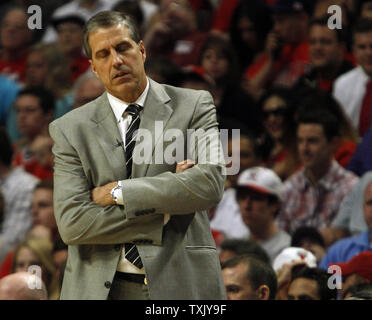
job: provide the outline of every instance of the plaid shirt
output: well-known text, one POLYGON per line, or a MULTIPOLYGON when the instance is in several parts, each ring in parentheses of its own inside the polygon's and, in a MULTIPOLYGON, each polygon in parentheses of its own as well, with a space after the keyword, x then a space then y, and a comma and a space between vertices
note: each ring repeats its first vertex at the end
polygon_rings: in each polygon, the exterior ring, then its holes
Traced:
POLYGON ((285 182, 283 190, 283 198, 282 207, 278 219, 279 226, 291 234, 300 226, 311 226, 319 229, 329 226, 337 213, 342 200, 358 180, 357 176, 341 167, 336 161, 333 161, 330 169, 325 176, 321 178, 315 186, 310 182, 305 173, 305 169, 300 170, 285 182))
POLYGON ((6 177, 0 180, 0 188, 4 196, 5 204, 4 218, 2 222, 0 233, 0 262, 4 259, 6 255, 12 248, 15 245, 25 238, 32 225, 31 208, 31 201, 34 188, 39 180, 30 174, 25 172, 21 167, 15 167, 6 177))

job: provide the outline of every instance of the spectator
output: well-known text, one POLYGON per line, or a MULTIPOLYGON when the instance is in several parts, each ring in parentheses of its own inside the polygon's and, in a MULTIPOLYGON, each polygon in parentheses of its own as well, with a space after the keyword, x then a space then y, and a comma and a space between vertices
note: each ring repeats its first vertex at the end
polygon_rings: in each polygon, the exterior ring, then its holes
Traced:
MULTIPOLYGON (((262 164, 266 154, 264 143, 261 139, 242 127, 243 129, 238 137, 231 136, 228 141, 228 153, 232 158, 232 166, 240 165, 237 174, 227 176, 223 197, 216 208, 213 216, 210 221, 212 229, 222 232, 228 238, 247 238, 249 235, 249 230, 242 219, 242 217, 236 195, 236 186, 239 173, 249 168, 262 164), (235 151, 240 149, 240 154, 235 151)), ((231 133, 230 125, 225 121, 222 125, 222 127, 227 129, 231 133)), ((238 123, 233 120, 231 126, 240 127, 238 123)))
POLYGON ((284 231, 279 229, 275 222, 275 219, 280 209, 282 199, 281 194, 283 185, 280 179, 272 170, 261 167, 255 167, 243 171, 239 176, 237 184, 237 191, 236 195, 244 223, 247 225, 250 231, 249 239, 257 243, 263 247, 272 261, 282 250, 290 245, 290 236, 284 231))
POLYGON ((240 88, 238 71, 237 58, 233 48, 227 40, 215 37, 208 37, 204 42, 200 50, 200 54, 198 60, 198 64, 203 67, 207 74, 211 76, 217 85, 213 89, 214 101, 217 109, 217 113, 221 118, 225 117, 234 118, 242 122, 253 131, 258 130, 256 120, 258 116, 253 99, 240 88))
POLYGON ((0 187, 2 191, 4 199, 4 212, 2 217, 0 233, 0 263, 3 261, 7 253, 12 250, 13 246, 24 240, 26 234, 30 229, 32 225, 32 221, 30 212, 31 206, 31 199, 34 188, 38 181, 38 179, 30 174, 26 173, 21 167, 12 168, 11 164, 11 160, 13 156, 13 150, 9 139, 4 129, 0 128, 0 187))
POLYGON ((351 70, 354 66, 351 62, 345 59, 344 54, 346 48, 342 29, 330 29, 328 26, 328 17, 311 20, 309 27, 309 52, 312 69, 307 73, 301 76, 294 86, 295 89, 300 87, 307 86, 314 88, 318 88, 331 93, 334 81, 338 76, 351 70))
POLYGON ((237 54, 238 58, 239 72, 241 73, 253 62, 263 54, 266 38, 272 27, 272 21, 270 13, 266 5, 260 0, 252 0, 248 1, 241 1, 232 14, 232 18, 228 29, 231 43, 237 54))
POLYGON ((301 247, 313 253, 316 258, 317 265, 319 263, 326 253, 326 249, 324 241, 321 235, 316 228, 312 227, 303 226, 296 229, 292 235, 291 243, 291 247, 301 247))
POLYGON ((341 269, 342 281, 342 286, 340 291, 341 297, 345 298, 347 290, 354 285, 365 283, 372 283, 372 251, 365 251, 356 255, 347 262, 339 263, 332 263, 328 266, 337 266, 341 269))
POLYGON ((220 247, 221 251, 219 256, 221 264, 237 256, 242 255, 249 255, 254 257, 270 265, 270 259, 265 250, 261 246, 254 242, 250 240, 244 239, 227 239, 222 242, 220 247))
POLYGON ((328 288, 328 280, 330 275, 324 270, 316 268, 310 268, 306 267, 297 272, 293 277, 288 290, 288 300, 337 300, 337 290, 328 288))
POLYGON ((3 17, 1 22, 0 33, 0 41, 1 45, 0 54, 0 73, 6 75, 16 82, 21 82, 24 80, 28 47, 31 43, 32 39, 32 31, 29 29, 27 24, 28 16, 22 7, 10 7, 3 17))
POLYGON ((13 161, 13 165, 19 166, 23 166, 26 171, 42 179, 52 178, 52 172, 49 168, 45 168, 38 163, 37 159, 30 151, 31 145, 39 135, 44 136, 48 136, 48 124, 52 121, 54 113, 54 97, 52 93, 43 87, 26 87, 20 91, 16 100, 15 105, 17 113, 17 122, 23 137, 15 143, 15 148, 16 152, 13 161))
POLYGON ((53 25, 57 32, 58 36, 57 41, 61 48, 68 62, 69 63, 72 81, 73 82, 90 67, 89 60, 82 52, 83 40, 83 28, 85 23, 84 18, 76 14, 65 16, 53 19, 53 25))
POLYGON ((182 73, 180 68, 173 62, 166 58, 162 56, 152 56, 146 58, 145 65, 145 70, 149 77, 160 83, 172 85, 178 85, 179 77, 182 73))
POLYGON ((297 154, 295 130, 293 96, 289 89, 282 87, 272 87, 265 92, 258 103, 260 109, 262 122, 266 132, 273 141, 273 148, 271 149, 271 153, 265 164, 265 166, 272 169, 284 181, 298 169, 300 165, 300 162, 297 154))
POLYGON ((316 257, 309 251, 305 249, 297 247, 289 247, 284 249, 277 256, 272 264, 273 268, 276 273, 278 282, 277 297, 276 295, 277 300, 287 300, 288 290, 293 274, 305 267, 317 267, 316 257))
POLYGON ((357 146, 356 149, 347 166, 347 169, 353 172, 359 176, 363 176, 368 171, 372 171, 372 130, 368 129, 363 137, 361 141, 357 146))
POLYGON ((47 290, 44 283, 39 279, 37 275, 34 275, 27 272, 17 272, 19 273, 12 274, 5 277, 0 280, 0 300, 48 300, 48 295, 47 290), (35 285, 35 288, 30 288, 30 284, 35 285), (41 288, 37 287, 41 283, 41 288))
POLYGON ((149 27, 144 35, 144 43, 147 49, 148 56, 161 55, 169 59, 180 67, 197 64, 197 61, 201 46, 207 36, 207 34, 198 30, 196 13, 192 11, 188 0, 178 0, 174 1, 168 0, 161 0, 159 6, 160 19, 149 27))
POLYGON ((303 98, 297 116, 297 128, 298 152, 304 167, 285 182, 283 194, 283 206, 278 218, 279 225, 290 234, 300 226, 311 226, 317 228, 321 234, 327 246, 344 236, 344 230, 339 230, 330 226, 332 221, 337 213, 342 200, 358 180, 354 174, 345 170, 333 159, 333 155, 337 149, 340 139, 340 129, 339 122, 336 116, 327 110, 331 104, 335 103, 331 97, 325 93, 319 92, 303 98))
POLYGON ((246 91, 256 98, 260 96, 264 90, 273 85, 279 86, 291 87, 305 71, 309 63, 309 59, 307 35, 309 17, 311 14, 311 6, 310 2, 303 0, 277 0, 270 6, 274 23, 272 31, 268 34, 265 47, 265 53, 251 65, 248 68, 245 73, 246 80, 244 86, 246 91))
POLYGON ((345 229, 346 234, 350 234, 354 236, 359 234, 363 232, 368 228, 364 214, 364 197, 366 188, 371 181, 372 183, 372 172, 366 172, 361 178, 358 182, 342 201, 340 208, 335 218, 332 222, 332 226, 345 229))
POLYGON ((277 281, 275 273, 269 264, 251 256, 238 256, 225 262, 222 266, 222 273, 228 300, 274 300, 275 298, 277 287, 277 281))
POLYGON ((19 84, 16 82, 3 75, 0 75, 0 102, 1 100, 0 109, 0 126, 4 126, 6 124, 7 116, 8 118, 8 113, 12 110, 11 106, 12 106, 15 100, 19 90, 19 84))
POLYGON ((337 242, 328 249, 327 253, 321 262, 319 266, 322 268, 327 269, 330 263, 338 263, 345 262, 349 260, 353 257, 361 252, 366 251, 372 251, 372 239, 370 231, 372 227, 372 182, 369 175, 369 180, 363 180, 360 191, 364 189, 363 198, 364 199, 360 199, 360 197, 355 197, 353 201, 361 200, 363 204, 363 208, 364 216, 367 227, 363 232, 358 235, 342 239, 337 242))
POLYGON ((145 2, 144 1, 122 0, 121 0, 114 5, 112 9, 114 11, 119 11, 126 14, 131 15, 136 23, 139 29, 139 32, 142 38, 144 27, 144 15, 143 11, 141 7, 141 2, 145 2))
POLYGON ((74 91, 73 93, 75 102, 74 107, 75 108, 79 107, 99 97, 104 92, 104 88, 102 83, 94 74, 89 68, 87 71, 77 79, 74 85, 74 91))
POLYGON ((345 292, 344 296, 344 300, 372 300, 372 283, 368 282, 370 283, 363 283, 354 285, 348 288, 345 292))
POLYGON ((204 68, 197 66, 190 65, 186 67, 182 68, 179 78, 178 86, 185 88, 188 88, 198 90, 204 90, 209 91, 214 98, 215 90, 215 82, 211 76, 205 72, 204 68))
POLYGON ((372 73, 372 67, 371 58, 372 54, 370 48, 372 45, 372 21, 368 19, 362 19, 354 26, 353 37, 353 51, 359 66, 344 74, 337 78, 334 85, 333 93, 335 97, 339 102, 347 115, 351 120, 354 128, 358 130, 360 136, 363 136, 370 127, 371 109, 370 107, 372 99, 372 81, 371 77, 372 73))
POLYGON ((29 238, 24 242, 19 244, 14 252, 12 267, 12 273, 23 272, 27 272, 30 266, 35 265, 41 267, 41 277, 46 286, 48 293, 48 300, 55 300, 59 298, 60 289, 59 284, 59 280, 56 274, 56 268, 52 259, 52 244, 48 240, 40 238, 29 238))
POLYGON ((372 19, 372 1, 370 0, 358 0, 357 3, 356 12, 356 16, 361 18, 372 19))

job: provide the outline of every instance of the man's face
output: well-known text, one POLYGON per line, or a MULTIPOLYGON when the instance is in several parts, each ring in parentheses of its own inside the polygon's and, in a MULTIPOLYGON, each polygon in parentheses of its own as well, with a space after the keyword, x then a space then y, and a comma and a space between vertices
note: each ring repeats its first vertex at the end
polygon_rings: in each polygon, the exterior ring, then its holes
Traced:
POLYGON ((279 203, 270 203, 268 200, 268 196, 262 193, 256 191, 249 188, 240 188, 237 193, 238 201, 243 221, 252 231, 261 230, 267 227, 270 222, 274 220, 275 213, 279 207, 279 203))
POLYGON ((218 80, 225 76, 228 72, 229 66, 229 62, 227 58, 218 50, 214 48, 210 48, 205 51, 201 60, 201 64, 202 66, 205 70, 213 79, 218 80))
POLYGON ((273 30, 279 35, 280 39, 286 43, 296 43, 300 41, 299 37, 300 37, 302 31, 300 27, 301 23, 301 19, 302 15, 298 14, 277 13, 273 14, 273 18, 274 24, 273 30))
POLYGON ((288 300, 320 300, 320 296, 318 292, 318 286, 316 281, 314 280, 309 279, 305 278, 297 278, 291 283, 288 289, 288 300))
POLYGON ((4 18, 1 25, 1 32, 0 34, 2 47, 13 50, 20 48, 26 45, 31 41, 32 37, 31 31, 28 27, 27 22, 28 17, 25 13, 18 9, 15 9, 8 12, 4 18))
POLYGON ((326 167, 331 163, 336 142, 329 142, 324 134, 323 127, 319 124, 309 124, 299 124, 297 131, 298 150, 300 158, 303 164, 306 169, 315 170, 326 167))
POLYGON ((258 300, 258 296, 256 292, 252 287, 251 283, 247 278, 247 266, 243 264, 238 264, 237 266, 229 268, 225 268, 222 270, 222 274, 227 296, 228 300, 258 300))
POLYGON ((310 29, 309 34, 309 51, 311 62, 315 68, 319 68, 320 69, 329 67, 333 65, 342 61, 343 55, 343 44, 338 41, 336 31, 330 29, 326 26, 317 25, 313 25, 310 29))
POLYGON ((44 114, 40 104, 39 98, 29 94, 24 94, 17 98, 15 103, 15 107, 17 112, 17 123, 20 130, 22 134, 28 137, 34 137, 41 133, 44 127, 50 122, 51 118, 51 114, 44 114))
POLYGON ((100 28, 92 32, 89 37, 89 41, 92 51, 92 58, 90 61, 93 71, 103 84, 106 90, 114 96, 128 103, 136 100, 144 90, 147 82, 144 68, 144 64, 146 56, 145 49, 142 41, 135 43, 130 36, 128 28, 122 23, 106 28, 100 28))
POLYGON ((360 16, 363 18, 371 19, 372 17, 372 1, 365 1, 362 6, 360 16))
POLYGON ((370 76, 372 76, 372 31, 364 33, 355 33, 354 35, 353 52, 357 61, 362 67, 366 73, 370 76))
POLYGON ((372 230, 372 182, 370 182, 367 186, 365 190, 364 196, 364 200, 363 207, 364 215, 366 223, 370 230, 372 230))
POLYGON ((56 230, 56 223, 54 215, 53 204, 53 192, 51 189, 43 188, 36 188, 33 194, 32 201, 32 205, 31 212, 33 220, 33 225, 42 225, 51 229, 52 230, 56 230))
POLYGON ((162 21, 169 29, 172 35, 181 35, 187 33, 190 29, 194 22, 195 18, 194 14, 189 6, 188 0, 162 0, 160 3, 160 11, 162 14, 162 21))
POLYGON ((73 53, 78 53, 81 51, 83 42, 83 28, 78 24, 71 22, 60 23, 57 27, 58 39, 59 44, 60 44, 63 51, 68 54, 73 53))
POLYGON ((29 54, 27 58, 26 71, 26 82, 33 85, 41 85, 45 84, 45 80, 48 74, 48 65, 43 53, 40 51, 34 51, 29 54))
POLYGON ((283 138, 285 127, 285 121, 287 109, 288 108, 285 101, 280 97, 275 95, 270 97, 265 101, 263 105, 262 110, 264 117, 263 123, 265 128, 268 133, 273 139, 277 141, 283 138))

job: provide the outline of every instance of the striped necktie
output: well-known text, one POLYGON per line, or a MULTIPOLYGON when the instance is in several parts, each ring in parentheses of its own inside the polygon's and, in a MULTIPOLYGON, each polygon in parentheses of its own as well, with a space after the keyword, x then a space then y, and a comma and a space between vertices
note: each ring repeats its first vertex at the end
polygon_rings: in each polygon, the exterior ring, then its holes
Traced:
MULTIPOLYGON (((126 135, 125 151, 126 157, 127 179, 130 179, 132 174, 132 165, 133 161, 132 157, 133 151, 136 141, 136 134, 139 127, 140 121, 140 116, 139 114, 142 108, 141 106, 134 104, 130 104, 125 111, 131 115, 132 119, 130 124, 127 130, 126 135)), ((138 268, 141 269, 143 266, 138 250, 135 244, 129 243, 125 243, 125 258, 133 264, 138 268)))

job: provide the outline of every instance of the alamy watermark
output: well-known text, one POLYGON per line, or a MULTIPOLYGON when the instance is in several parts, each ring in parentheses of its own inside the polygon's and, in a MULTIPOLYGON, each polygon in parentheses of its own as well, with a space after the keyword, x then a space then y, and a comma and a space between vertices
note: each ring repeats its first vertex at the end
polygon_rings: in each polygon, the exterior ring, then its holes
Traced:
POLYGON ((28 269, 28 273, 32 275, 33 275, 33 277, 29 277, 27 281, 28 288, 31 290, 41 290, 42 288, 42 271, 40 266, 36 265, 31 265, 28 269))

